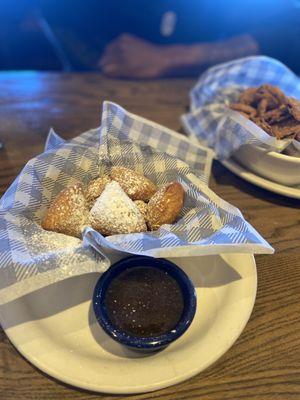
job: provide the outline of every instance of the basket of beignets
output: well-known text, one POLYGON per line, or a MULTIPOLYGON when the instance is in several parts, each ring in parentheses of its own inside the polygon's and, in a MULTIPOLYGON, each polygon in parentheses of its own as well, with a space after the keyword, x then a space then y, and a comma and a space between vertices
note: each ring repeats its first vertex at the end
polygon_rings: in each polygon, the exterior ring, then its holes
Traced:
POLYGON ((81 184, 74 184, 61 191, 51 204, 42 221, 42 225, 44 229, 77 237, 81 236, 82 228, 89 225, 104 236, 152 231, 159 229, 161 225, 174 223, 178 217, 183 207, 184 190, 181 184, 175 181, 163 186, 159 189, 152 181, 139 173, 125 167, 116 166, 111 168, 110 173, 98 177, 89 182, 85 189, 81 184))
POLYGON ((29 161, 2 199, 0 207, 0 223, 3 247, 0 252, 1 270, 1 281, 0 298, 9 300, 57 281, 85 273, 106 270, 110 264, 110 253, 120 252, 158 257, 176 257, 215 254, 224 252, 269 253, 274 251, 243 217, 239 210, 218 197, 206 184, 211 158, 209 151, 192 143, 186 138, 164 127, 130 113, 116 104, 105 102, 103 110, 101 127, 88 131, 69 141, 65 141, 51 130, 48 138, 45 152, 29 161))
POLYGON ((126 252, 138 254, 179 256, 205 253, 214 253, 217 245, 226 244, 226 251, 238 251, 239 244, 253 249, 253 236, 249 235, 249 241, 245 239, 252 229, 236 209, 217 197, 201 180, 201 171, 195 172, 191 165, 167 152, 162 151, 163 145, 155 148, 147 144, 155 135, 156 126, 151 125, 112 103, 105 103, 104 107, 98 152, 99 156, 99 163, 96 175, 92 174, 91 178, 65 187, 50 201, 40 223, 43 229, 80 237, 84 236, 85 228, 89 226, 100 239, 103 245, 126 252), (244 239, 225 234, 231 230, 239 230, 244 239), (139 142, 133 140, 135 135, 139 136, 139 142), (140 132, 145 132, 144 139, 140 132))

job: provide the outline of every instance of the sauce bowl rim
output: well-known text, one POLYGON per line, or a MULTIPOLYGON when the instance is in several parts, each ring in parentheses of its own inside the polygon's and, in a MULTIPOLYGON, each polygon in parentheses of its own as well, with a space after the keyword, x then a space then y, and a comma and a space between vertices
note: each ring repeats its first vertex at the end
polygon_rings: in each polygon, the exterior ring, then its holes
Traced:
POLYGON ((99 324, 106 333, 113 339, 126 346, 138 349, 157 349, 166 346, 180 337, 188 328, 194 319, 197 303, 195 288, 189 277, 182 269, 172 262, 163 258, 154 258, 146 256, 130 256, 119 261, 114 264, 105 272, 101 276, 97 282, 94 291, 92 300, 94 313, 99 324), (138 267, 149 267, 158 269, 167 272, 171 277, 175 279, 179 286, 184 300, 184 308, 181 317, 173 329, 161 335, 157 336, 142 337, 131 335, 123 331, 112 323, 107 312, 105 302, 105 294, 110 283, 114 278, 127 269, 138 267))

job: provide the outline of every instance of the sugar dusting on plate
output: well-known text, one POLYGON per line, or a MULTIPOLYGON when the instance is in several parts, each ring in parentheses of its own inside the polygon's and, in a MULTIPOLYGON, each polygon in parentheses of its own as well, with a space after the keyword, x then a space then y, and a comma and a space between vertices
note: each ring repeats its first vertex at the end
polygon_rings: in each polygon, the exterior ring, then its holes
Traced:
POLYGON ((61 250, 69 250, 79 246, 83 242, 79 239, 71 236, 52 232, 42 231, 38 231, 27 237, 28 243, 33 250, 38 253, 46 253, 61 250))

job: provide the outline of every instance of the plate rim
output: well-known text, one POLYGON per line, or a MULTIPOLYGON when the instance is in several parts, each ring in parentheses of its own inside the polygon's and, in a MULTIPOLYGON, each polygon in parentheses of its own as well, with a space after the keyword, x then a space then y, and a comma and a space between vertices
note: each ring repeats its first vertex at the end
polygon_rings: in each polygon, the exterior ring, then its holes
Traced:
POLYGON ((262 177, 248 170, 236 162, 232 158, 225 160, 218 160, 222 165, 241 178, 251 183, 264 189, 272 192, 278 194, 291 198, 300 199, 300 188, 296 187, 286 186, 272 181, 262 177))
MULTIPOLYGON (((71 386, 71 389, 76 390, 78 389, 102 394, 123 395, 148 393, 170 387, 183 382, 197 375, 212 365, 226 353, 234 344, 240 336, 245 328, 251 316, 255 304, 257 292, 257 270, 254 255, 250 254, 238 254, 249 258, 249 266, 254 272, 252 276, 253 295, 249 304, 247 315, 246 314, 243 322, 236 331, 235 334, 219 354, 216 354, 214 358, 210 359, 200 367, 186 373, 165 380, 158 383, 141 385, 135 387, 129 386, 122 386, 122 388, 113 386, 104 386, 100 387, 90 382, 74 379, 59 373, 50 368, 33 355, 28 353, 18 346, 14 336, 13 331, 3 329, 6 335, 15 348, 25 359, 25 360, 50 377, 58 381, 71 386)), ((220 254, 217 256, 229 256, 229 254, 220 254)), ((0 324, 3 317, 0 311, 0 324)))

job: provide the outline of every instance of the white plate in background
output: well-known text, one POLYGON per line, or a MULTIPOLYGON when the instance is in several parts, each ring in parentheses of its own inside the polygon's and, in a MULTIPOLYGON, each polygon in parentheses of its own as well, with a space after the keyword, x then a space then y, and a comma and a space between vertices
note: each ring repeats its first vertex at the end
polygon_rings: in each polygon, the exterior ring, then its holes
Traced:
POLYGON ((246 169, 231 158, 230 159, 221 161, 220 162, 227 168, 232 172, 241 178, 255 185, 275 193, 280 194, 284 196, 293 198, 300 199, 300 186, 295 186, 293 187, 280 184, 261 177, 250 171, 246 169))
POLYGON ((234 154, 232 158, 237 160, 237 162, 248 170, 266 179, 284 186, 291 186, 300 185, 300 158, 285 154, 273 152, 268 152, 256 146, 247 144, 240 147, 234 154))

